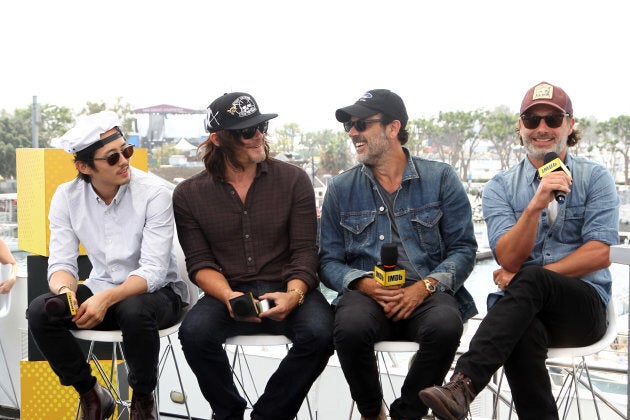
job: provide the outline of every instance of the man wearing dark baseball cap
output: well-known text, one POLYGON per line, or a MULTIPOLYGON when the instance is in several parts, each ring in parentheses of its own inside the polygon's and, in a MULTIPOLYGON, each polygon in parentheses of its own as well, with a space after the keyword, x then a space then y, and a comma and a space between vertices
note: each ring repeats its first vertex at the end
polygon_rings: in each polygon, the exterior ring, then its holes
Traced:
POLYGON ((471 206, 462 183, 453 168, 447 164, 414 157, 404 145, 407 141, 407 112, 401 97, 385 88, 366 91, 353 105, 338 109, 335 114, 354 144, 360 164, 335 177, 328 186, 321 213, 320 254, 320 278, 327 287, 337 292, 334 339, 341 366, 363 420, 386 419, 374 348, 377 341, 402 340, 419 342, 419 350, 402 385, 401 396, 390 404, 391 420, 420 419, 429 411, 416 394, 419 388, 442 383, 452 362, 463 331, 463 322, 477 312, 473 299, 463 286, 474 265, 477 246, 473 230, 471 206), (406 278, 403 285, 384 285, 375 279, 374 266, 387 264, 380 259, 383 244, 395 244, 398 257, 396 270, 403 270, 406 278))
POLYGON ((580 133, 575 124, 571 99, 562 88, 543 81, 528 89, 521 103, 518 134, 527 154, 521 162, 490 180, 484 188, 482 203, 491 249, 500 268, 493 273, 499 292, 491 294, 488 303, 492 305, 469 345, 469 350, 459 358, 449 384, 420 390, 420 396, 438 418, 463 419, 476 395, 483 390, 497 370, 503 365, 519 419, 558 419, 558 412, 545 362, 550 347, 580 347, 592 344, 601 338, 606 330, 606 310, 611 298, 610 247, 618 242, 618 212, 619 200, 611 173, 600 164, 568 153, 568 149, 579 142, 580 133), (566 170, 543 171, 547 163, 566 170), (565 195, 564 204, 558 204, 558 193, 565 195), (546 162, 549 152, 553 160, 546 162))
POLYGON ((278 114, 262 114, 253 96, 242 92, 233 92, 219 97, 208 106, 205 124, 209 136, 201 146, 205 170, 177 185, 173 195, 176 223, 190 278, 205 292, 205 296, 189 311, 180 328, 180 338, 185 356, 197 378, 201 391, 213 410, 213 420, 243 419, 246 402, 235 387, 224 346, 225 340, 236 335, 271 334, 285 335, 293 341, 292 347, 276 372, 269 378, 264 392, 253 406, 252 419, 289 420, 295 417, 312 384, 323 370, 333 352, 332 337, 333 316, 330 306, 318 288, 316 235, 317 225, 314 189, 306 173, 299 167, 271 158, 267 141, 268 122, 278 114), (241 310, 250 307, 258 309, 251 313, 241 310), (263 301, 268 305, 252 306, 263 301), (253 298, 243 301, 251 292, 253 298))

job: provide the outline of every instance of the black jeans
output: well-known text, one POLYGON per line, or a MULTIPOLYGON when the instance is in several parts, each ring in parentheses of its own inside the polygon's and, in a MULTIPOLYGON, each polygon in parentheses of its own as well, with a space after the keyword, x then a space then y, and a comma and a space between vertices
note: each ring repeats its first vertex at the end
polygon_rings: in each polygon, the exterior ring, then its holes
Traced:
POLYGON ((420 347, 406 377, 401 390, 401 396, 391 404, 390 413, 398 418, 419 419, 427 413, 428 409, 418 397, 418 390, 435 385, 441 385, 450 367, 459 344, 463 329, 462 320, 455 297, 445 293, 436 293, 427 298, 421 305, 414 310, 408 319, 395 322, 385 317, 382 307, 370 297, 358 291, 351 290, 343 293, 336 310, 334 336, 335 345, 342 369, 349 385, 352 398, 356 401, 358 409, 363 416, 370 417, 375 416, 379 413, 383 396, 379 381, 379 376, 374 349, 375 342, 386 340, 405 340, 418 342, 420 347))
MULTIPOLYGON (((291 419, 295 417, 312 384, 326 367, 329 357, 333 354, 332 333, 333 316, 331 307, 319 290, 311 290, 306 295, 303 305, 298 307, 283 321, 279 322, 264 318, 262 323, 238 322, 230 317, 226 306, 220 301, 210 296, 205 296, 187 313, 179 330, 179 336, 186 359, 197 378, 201 392, 208 401, 213 411, 213 419, 226 420, 242 420, 247 402, 239 393, 234 383, 228 358, 223 346, 226 339, 235 335, 270 334, 286 335, 294 342, 288 353, 272 376, 268 380, 264 392, 253 406, 252 418, 271 420, 291 419)), ((238 290, 244 292, 250 291, 257 297, 267 292, 286 290, 283 283, 253 282, 238 286, 238 290)))
MULTIPOLYGON (((123 349, 129 369, 128 382, 136 393, 147 394, 152 393, 157 384, 157 369, 160 346, 158 330, 174 325, 181 317, 182 303, 180 297, 174 293, 169 286, 152 293, 148 293, 132 296, 110 307, 107 312, 103 321, 93 329, 98 330, 108 330, 121 329, 123 338, 123 349)), ((27 309, 29 330, 38 347, 49 363, 52 369, 59 377, 62 385, 73 385, 87 382, 92 375, 90 365, 86 362, 86 358, 76 340, 69 330, 78 328, 71 320, 50 321, 44 309, 44 299, 54 294, 48 293, 35 298, 27 309)), ((87 286, 79 285, 76 296, 79 305, 93 295, 87 286)))
POLYGON ((455 370, 471 378, 475 390, 480 391, 485 387, 497 369, 503 365, 509 383, 519 419, 524 420, 558 419, 558 415, 545 363, 548 347, 578 347, 592 344, 602 337, 606 330, 606 308, 596 290, 589 284, 579 279, 564 276, 537 266, 531 266, 522 269, 514 276, 504 295, 485 316, 470 344, 469 351, 459 358, 455 370))

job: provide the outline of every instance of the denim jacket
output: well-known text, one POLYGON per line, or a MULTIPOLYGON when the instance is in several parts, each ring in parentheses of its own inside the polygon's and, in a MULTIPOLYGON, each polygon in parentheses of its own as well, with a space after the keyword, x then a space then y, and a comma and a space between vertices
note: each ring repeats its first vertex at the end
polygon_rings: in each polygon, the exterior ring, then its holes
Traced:
MULTIPOLYGON (((599 241, 609 245, 618 244, 619 208, 619 198, 610 172, 600 164, 580 157, 571 156, 568 152, 564 162, 572 174, 573 181, 564 204, 559 205, 555 222, 551 224, 547 210, 543 211, 539 222, 536 240, 531 254, 522 266, 534 265, 543 266, 560 260, 573 252, 588 241, 599 241)), ((533 197, 538 187, 537 170, 526 157, 519 164, 496 176, 488 182, 484 188, 482 202, 490 246, 493 252, 500 237, 513 227, 533 197)), ((612 279, 609 269, 605 267, 581 278, 595 287, 606 306, 611 296, 612 279)))
POLYGON ((382 244, 391 242, 391 223, 396 223, 403 246, 419 278, 432 277, 439 281, 438 291, 452 294, 456 297, 464 321, 476 314, 477 310, 473 298, 462 285, 474 267, 477 248, 472 221, 471 206, 462 184, 452 167, 447 164, 410 156, 408 150, 404 149, 408 161, 394 205, 395 220, 391 221, 387 208, 370 167, 360 164, 333 178, 328 186, 321 213, 320 248, 320 279, 329 288, 338 292, 336 302, 352 281, 365 277, 371 277, 375 264, 380 261, 380 251, 382 244))

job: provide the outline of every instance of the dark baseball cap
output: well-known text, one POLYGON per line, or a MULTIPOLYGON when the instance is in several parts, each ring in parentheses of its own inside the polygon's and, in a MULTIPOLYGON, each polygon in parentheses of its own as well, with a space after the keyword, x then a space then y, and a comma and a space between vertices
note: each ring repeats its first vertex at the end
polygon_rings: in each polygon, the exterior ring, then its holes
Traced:
POLYGON ((261 114, 256 101, 251 95, 241 92, 234 92, 232 93, 226 93, 212 102, 207 108, 206 112, 205 127, 207 132, 214 132, 224 130, 236 130, 255 126, 261 123, 274 118, 279 114, 261 114))
POLYGON ((366 92, 352 105, 343 108, 337 109, 335 113, 336 119, 340 122, 345 122, 350 121, 352 117, 365 118, 373 115, 379 113, 385 114, 394 118, 400 121, 403 128, 406 127, 408 119, 406 108, 402 99, 395 93, 386 89, 375 89, 366 92))
POLYGON ((572 103, 571 100, 564 90, 559 87, 546 82, 541 82, 529 89, 523 99, 520 110, 520 115, 524 114, 527 110, 536 105, 543 104, 551 105, 561 111, 561 112, 573 115, 572 103))

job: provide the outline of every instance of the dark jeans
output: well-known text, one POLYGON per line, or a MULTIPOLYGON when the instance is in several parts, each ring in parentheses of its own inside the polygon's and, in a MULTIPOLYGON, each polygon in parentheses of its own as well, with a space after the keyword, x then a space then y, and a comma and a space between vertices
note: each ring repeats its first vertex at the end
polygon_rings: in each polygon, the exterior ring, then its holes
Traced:
POLYGON ((516 274, 505 291, 505 296, 496 303, 484 318, 470 344, 469 351, 459 358, 455 370, 471 378, 475 390, 480 391, 485 387, 496 370, 503 365, 512 393, 519 419, 525 420, 557 419, 558 415, 545 362, 548 347, 578 347, 592 344, 603 336, 606 330, 606 309, 596 290, 589 284, 579 279, 564 276, 537 266, 523 268, 516 274))
MULTIPOLYGON (((129 369, 129 384, 136 393, 147 394, 152 393, 157 384, 157 369, 160 345, 158 330, 172 326, 178 321, 181 315, 182 301, 168 286, 153 293, 148 293, 132 296, 110 307, 102 323, 92 329, 99 330, 110 330, 121 329, 123 338, 123 349, 129 369)), ((54 294, 48 293, 34 299, 29 306, 27 312, 29 330, 41 352, 48 361, 53 371, 59 376, 62 385, 74 385, 88 382, 92 375, 90 365, 86 362, 86 358, 76 340, 69 330, 78 328, 71 320, 50 321, 44 309, 44 299, 54 294)), ((78 285, 77 298, 79 305, 93 295, 88 286, 78 285)))
MULTIPOLYGON (((280 322, 264 318, 262 323, 239 322, 231 318, 227 308, 223 303, 211 296, 204 296, 186 315, 179 331, 179 336, 186 359, 197 378, 201 392, 210 404, 213 411, 213 419, 227 420, 242 419, 247 402, 240 395, 234 383, 228 358, 223 346, 226 339, 235 335, 270 334, 285 335, 292 340, 293 344, 275 372, 268 380, 265 390, 253 407, 252 418, 271 420, 291 419, 296 415, 313 382, 320 376, 333 352, 332 337, 333 316, 331 307, 319 290, 311 290, 306 295, 303 305, 296 308, 285 320, 280 322)), ((246 292, 251 291, 256 298, 267 292, 285 290, 285 285, 278 283, 254 282, 238 286, 239 291, 246 292)))
POLYGON ((427 413, 428 409, 418 397, 418 390, 435 385, 441 385, 453 361, 463 330, 462 320, 455 297, 445 293, 436 293, 427 298, 421 305, 414 310, 408 319, 395 322, 386 318, 381 306, 368 296, 358 291, 348 291, 343 294, 336 309, 334 333, 334 342, 343 372, 349 385, 352 398, 356 401, 358 409, 363 416, 369 417, 376 416, 379 412, 383 397, 373 344, 381 340, 399 340, 414 341, 420 344, 420 348, 402 386, 401 396, 391 404, 390 413, 398 418, 418 419, 427 413))

